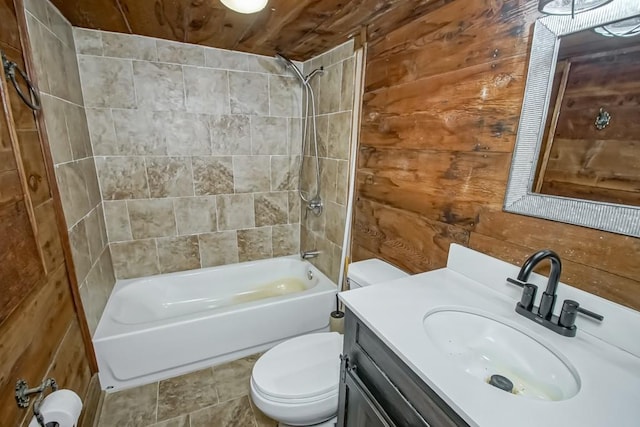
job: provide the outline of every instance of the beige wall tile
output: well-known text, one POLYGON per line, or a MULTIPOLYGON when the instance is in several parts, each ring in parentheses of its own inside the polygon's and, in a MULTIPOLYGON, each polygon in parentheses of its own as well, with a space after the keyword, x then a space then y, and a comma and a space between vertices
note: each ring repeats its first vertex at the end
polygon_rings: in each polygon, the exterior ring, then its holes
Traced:
POLYGON ((129 216, 125 200, 121 201, 104 201, 104 211, 107 233, 109 242, 125 241, 133 239, 129 220, 129 216))
POLYGON ((161 62, 166 62, 180 64, 202 66, 204 65, 204 48, 198 45, 162 40, 156 40, 158 59, 161 62))
POLYGON ((205 63, 206 67, 223 69, 234 70, 240 70, 244 71, 248 70, 248 63, 247 59, 248 55, 244 53, 234 51, 204 47, 205 57, 205 63))
POLYGON ((298 254, 300 249, 300 226, 297 224, 291 224, 287 225, 276 225, 272 227, 272 240, 273 256, 276 257, 298 254))
POLYGON ((354 56, 345 60, 342 64, 342 78, 340 95, 340 111, 353 110, 355 90, 355 61, 354 56))
POLYGON ((187 111, 200 113, 215 114, 229 114, 230 110, 229 101, 229 81, 227 71, 196 67, 183 67, 187 111))
POLYGON ((217 196, 216 201, 218 224, 218 230, 234 230, 246 228, 251 228, 255 227, 254 205, 254 196, 251 194, 238 194, 236 195, 223 195, 217 196))
POLYGON ((78 59, 73 46, 63 49, 61 54, 63 59, 65 74, 63 75, 61 84, 66 85, 66 92, 68 96, 67 100, 79 105, 84 105, 81 83, 78 65, 78 59))
POLYGON ((81 220, 70 229, 69 230, 69 240, 71 247, 76 276, 78 283, 82 283, 87 276, 92 265, 85 221, 81 220))
POLYGON ((264 74, 251 73, 245 72, 237 72, 229 71, 230 100, 231 110, 231 114, 245 114, 268 115, 269 111, 268 84, 268 76, 264 74))
POLYGON ((271 191, 284 191, 297 189, 299 167, 300 157, 282 156, 271 156, 271 191))
POLYGON ((42 106, 49 143, 54 164, 64 163, 73 160, 64 113, 64 106, 65 102, 56 98, 50 96, 46 94, 41 95, 42 106))
POLYGON ((162 134, 161 138, 166 141, 166 147, 168 155, 206 156, 211 154, 211 147, 209 127, 209 116, 202 114, 196 114, 180 112, 159 112, 154 115, 159 122, 162 134))
POLYGON ((270 174, 270 160, 269 156, 233 156, 233 171, 235 191, 239 193, 262 192, 266 192, 270 190, 271 181, 270 174))
POLYGON ((223 194, 234 193, 234 179, 232 157, 192 157, 194 186, 196 196, 223 194))
POLYGON ((85 111, 87 120, 87 124, 89 131, 93 154, 97 156, 108 155, 115 155, 120 154, 117 149, 117 143, 114 123, 111 110, 107 109, 87 108, 85 111))
POLYGON ((354 52, 354 43, 353 39, 352 39, 333 49, 329 52, 331 64, 335 64, 348 58, 352 56, 354 52))
POLYGON ((151 199, 149 200, 136 200, 128 201, 127 205, 132 234, 134 239, 143 239, 157 237, 168 237, 176 235, 176 226, 172 200, 168 199, 151 199))
POLYGON ((334 114, 329 115, 328 157, 345 160, 349 159, 349 151, 352 125, 351 118, 351 111, 334 114))
POLYGON ((337 161, 332 159, 320 158, 321 180, 321 195, 324 201, 334 201, 336 197, 337 187, 337 161))
POLYGON ((302 86, 298 78, 278 75, 271 75, 269 78, 269 91, 270 115, 284 117, 301 117, 301 112, 302 86))
POLYGON ((261 73, 276 74, 283 75, 287 73, 285 65, 279 60, 274 57, 251 54, 247 54, 247 70, 249 71, 261 73))
POLYGON ((147 176, 149 185, 150 197, 155 198, 193 196, 194 194, 191 162, 191 158, 187 157, 147 157, 145 161, 147 169, 147 176))
POLYGON ((107 57, 133 59, 149 61, 157 61, 157 54, 155 40, 151 38, 107 32, 102 32, 103 55, 107 57))
POLYGON ((167 155, 167 147, 165 131, 167 127, 162 123, 162 119, 167 119, 162 113, 156 113, 152 111, 142 110, 113 110, 112 113, 116 136, 116 145, 106 154, 117 155, 167 155))
POLYGON ((301 203, 301 199, 297 190, 295 191, 289 191, 288 194, 289 219, 290 224, 300 224, 301 203))
POLYGON ((64 103, 64 111, 72 154, 75 160, 82 159, 92 155, 92 151, 89 134, 86 115, 83 107, 68 103, 64 103))
POLYGON ((70 97, 69 91, 69 87, 64 77, 69 70, 65 69, 64 47, 61 41, 47 28, 43 26, 41 28, 43 52, 42 58, 46 77, 48 81, 49 93, 57 97, 68 101, 70 97))
POLYGON ((332 202, 326 202, 325 205, 326 222, 325 227, 325 234, 327 239, 340 247, 343 242, 345 227, 346 211, 346 207, 332 202))
POLYGON ((138 108, 154 111, 173 111, 185 109, 184 92, 184 82, 183 78, 182 67, 177 65, 151 62, 133 61, 133 77, 138 108))
POLYGON ((288 153, 287 134, 287 119, 276 117, 267 117, 253 116, 251 122, 252 154, 257 155, 285 155, 288 153))
POLYGON ((158 263, 156 245, 155 240, 137 240, 137 241, 113 243, 109 244, 116 278, 123 279, 148 276, 160 273, 158 263))
POLYGON ((201 264, 203 268, 236 263, 239 262, 236 230, 232 231, 227 231, 203 234, 198 235, 201 260, 201 264))
POLYGON ((86 107, 117 108, 135 108, 136 104, 131 61, 107 58, 80 55, 79 60, 80 77, 82 84, 82 90, 84 95, 86 107))
POLYGON ((103 55, 102 32, 75 27, 73 29, 73 34, 75 45, 77 55, 78 54, 101 56, 103 55))
POLYGON ((195 269, 200 268, 200 261, 198 240, 198 236, 180 236, 182 237, 163 238, 157 239, 158 252, 160 272, 165 273, 195 269))
MULTIPOLYGON (((26 18, 30 41, 32 49, 32 53, 36 75, 38 76, 38 84, 41 94, 50 92, 48 81, 47 70, 48 69, 46 60, 47 58, 46 45, 43 33, 44 27, 34 16, 27 12, 26 18)), ((44 4, 37 0, 29 0, 35 5, 42 5, 44 8, 44 4)), ((46 17, 46 9, 43 9, 46 17)), ((34 6, 37 8, 40 6, 34 6)))
POLYGON ((338 160, 337 163, 336 192, 335 202, 344 206, 347 204, 349 187, 349 162, 345 160, 338 160))
POLYGON ((90 206, 84 172, 79 162, 71 162, 56 166, 55 170, 61 197, 66 223, 69 228, 90 211, 90 206))
POLYGON ((176 217, 177 231, 179 235, 187 235, 217 231, 216 204, 216 198, 212 196, 210 197, 194 197, 174 199, 174 208, 176 217))
POLYGON ((272 248, 272 232, 271 227, 253 228, 252 229, 238 230, 237 234, 238 242, 238 253, 240 262, 250 261, 271 258, 273 253, 272 248))
POLYGON ((297 156, 302 153, 302 120, 297 118, 288 118, 288 136, 289 154, 297 156))
POLYGON ((300 226, 300 251, 307 251, 316 250, 316 235, 311 230, 304 226, 300 226))
POLYGON ((288 192, 274 192, 272 193, 258 193, 254 194, 255 226, 257 227, 261 227, 279 224, 288 224, 288 192))
POLYGON ((96 164, 102 195, 104 200, 116 200, 140 198, 145 198, 149 197, 149 193, 146 175, 146 170, 143 158, 129 157, 97 157, 96 164))
POLYGON ((102 240, 100 221, 97 208, 95 208, 85 217, 84 221, 86 230, 88 246, 91 263, 93 264, 97 262, 104 248, 104 244, 102 240))
POLYGON ((337 64, 327 67, 325 73, 322 78, 319 105, 319 114, 325 114, 339 111, 341 95, 340 93, 342 81, 342 64, 337 64))
POLYGON ((49 22, 48 27, 63 43, 67 47, 74 48, 72 28, 70 24, 55 7, 50 2, 46 2, 47 13, 49 22))
POLYGON ((251 154, 251 126, 249 116, 239 115, 221 115, 219 116, 211 116, 210 121, 212 148, 213 155, 246 155, 251 154))
POLYGON ((79 161, 78 162, 83 172, 87 190, 87 195, 89 200, 90 208, 92 208, 101 202, 101 195, 98 180, 96 173, 96 168, 93 156, 90 158, 86 158, 79 161))
POLYGON ((48 19, 46 3, 41 0, 24 0, 24 6, 26 10, 38 19, 38 20, 46 25, 49 25, 49 19, 48 19))

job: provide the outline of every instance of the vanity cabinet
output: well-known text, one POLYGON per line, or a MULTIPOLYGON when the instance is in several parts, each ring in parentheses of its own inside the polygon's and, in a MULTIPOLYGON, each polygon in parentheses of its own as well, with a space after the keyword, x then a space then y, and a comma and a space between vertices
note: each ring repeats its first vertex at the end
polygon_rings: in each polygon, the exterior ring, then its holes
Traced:
POLYGON ((351 312, 347 308, 345 319, 344 351, 341 356, 340 387, 338 421, 338 427, 359 427, 398 426, 417 427, 421 426, 440 427, 469 426, 466 422, 457 414, 366 326, 351 312))

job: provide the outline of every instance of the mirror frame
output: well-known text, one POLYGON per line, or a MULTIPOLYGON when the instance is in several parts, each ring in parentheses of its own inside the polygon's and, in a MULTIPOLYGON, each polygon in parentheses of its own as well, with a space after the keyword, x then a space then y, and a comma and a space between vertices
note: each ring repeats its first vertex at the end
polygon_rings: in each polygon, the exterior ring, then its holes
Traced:
POLYGON ((577 14, 573 19, 569 16, 548 16, 538 19, 535 24, 524 96, 518 130, 504 203, 504 211, 542 218, 636 237, 640 237, 640 207, 631 206, 540 194, 532 192, 542 139, 546 122, 560 43, 560 37, 635 16, 640 14, 640 0, 616 0, 604 6, 587 12, 577 14))

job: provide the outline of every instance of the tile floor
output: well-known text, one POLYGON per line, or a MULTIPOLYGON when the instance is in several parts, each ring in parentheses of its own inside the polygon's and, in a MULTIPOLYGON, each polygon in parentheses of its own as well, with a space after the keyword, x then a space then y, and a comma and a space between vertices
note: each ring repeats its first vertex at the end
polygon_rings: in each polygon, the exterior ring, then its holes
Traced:
POLYGON ((259 355, 255 355, 167 380, 106 395, 97 427, 263 427, 277 427, 277 423, 267 417, 251 402, 249 384, 252 368, 259 355))

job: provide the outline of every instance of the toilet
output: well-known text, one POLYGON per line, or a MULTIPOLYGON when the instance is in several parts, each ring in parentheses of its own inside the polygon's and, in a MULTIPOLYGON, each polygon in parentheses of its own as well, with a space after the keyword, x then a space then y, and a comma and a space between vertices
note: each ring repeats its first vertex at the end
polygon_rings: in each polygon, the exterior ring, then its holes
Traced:
MULTIPOLYGON (((340 358, 343 346, 343 336, 336 332, 323 332, 295 337, 275 346, 260 357, 254 366, 250 382, 251 394, 254 404, 266 415, 279 422, 280 427, 297 426, 334 427, 337 421, 340 358)), ((370 259, 350 264, 348 274, 350 289, 354 289, 405 277, 406 273, 378 259, 370 259)))

